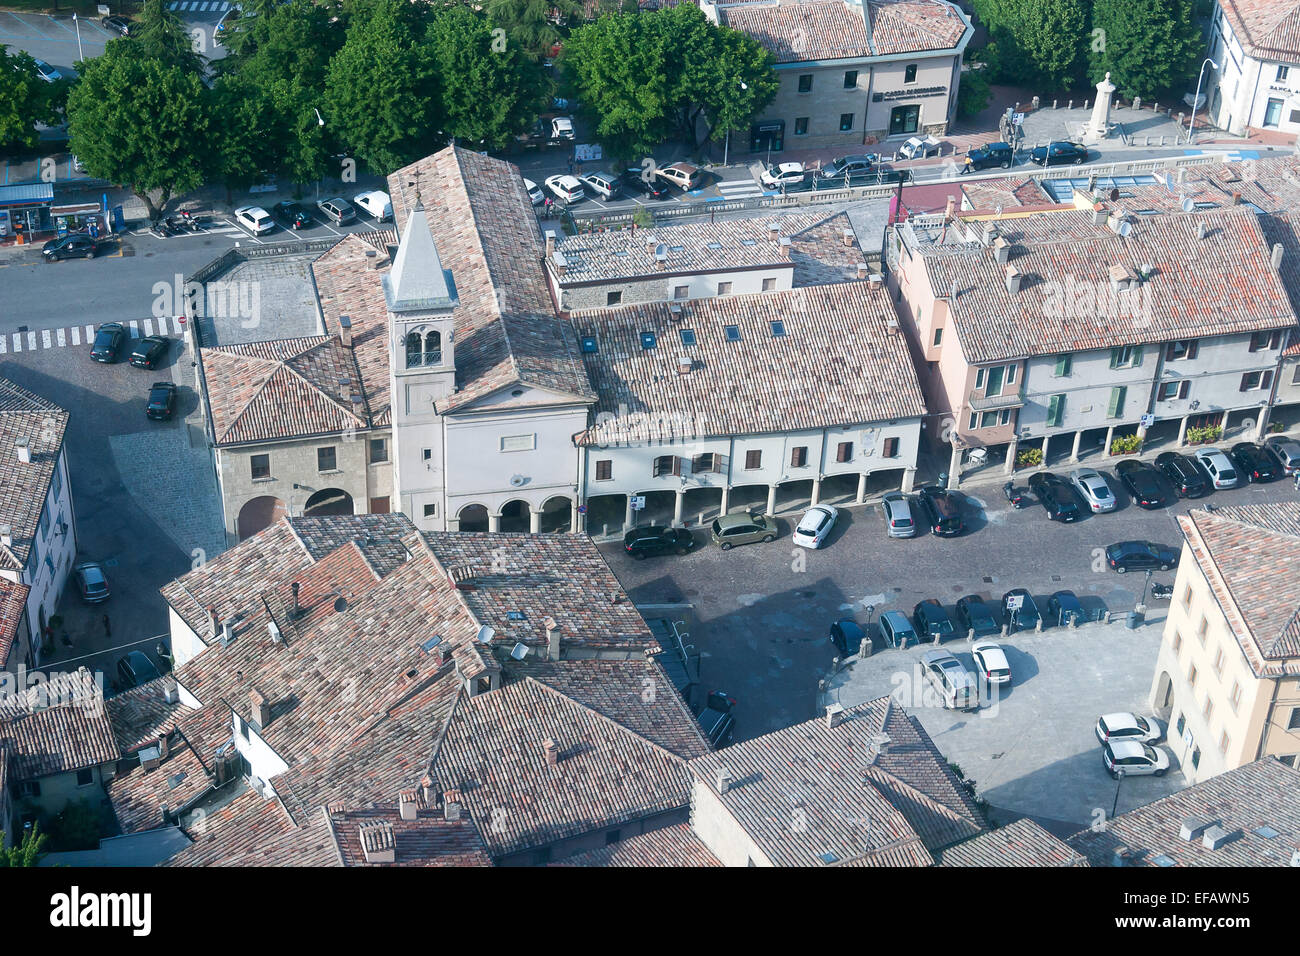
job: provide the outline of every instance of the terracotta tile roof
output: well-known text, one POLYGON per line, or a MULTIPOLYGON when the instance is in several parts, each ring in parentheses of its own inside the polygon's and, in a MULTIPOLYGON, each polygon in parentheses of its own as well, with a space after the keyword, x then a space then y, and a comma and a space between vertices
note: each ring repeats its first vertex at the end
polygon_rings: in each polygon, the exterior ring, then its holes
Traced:
POLYGON ((939 865, 951 867, 1085 867, 1089 865, 1088 860, 1066 843, 1051 834, 1029 818, 1022 818, 1010 824, 984 833, 942 850, 939 854, 939 865))
POLYGON ((492 866, 491 861, 472 822, 466 818, 450 821, 444 819, 440 812, 429 809, 418 809, 415 821, 402 820, 397 809, 373 808, 330 813, 329 818, 336 844, 345 866, 492 866), (393 863, 367 864, 360 837, 360 828, 378 822, 387 823, 392 829, 395 859, 393 863))
POLYGON ((8 380, 0 378, 0 523, 11 527, 12 543, 8 546, 0 545, 0 569, 18 571, 26 565, 62 447, 69 416, 65 410, 8 380), (15 447, 21 441, 27 441, 32 461, 21 462, 15 447))
POLYGON ((91 767, 116 760, 119 753, 104 705, 102 679, 83 667, 76 671, 51 674, 46 682, 0 695, 0 741, 10 752, 12 780, 24 780, 91 767))
POLYGON ((0 669, 5 666, 18 635, 19 626, 22 621, 30 588, 26 585, 0 578, 0 669))
POLYGON ((1068 844, 1085 855, 1093 866, 1113 866, 1117 848, 1129 851, 1129 866, 1205 866, 1210 867, 1287 866, 1300 843, 1300 772, 1269 756, 1213 777, 1137 809, 1108 820, 1104 830, 1085 830, 1067 839, 1068 844), (1185 842, 1180 836, 1181 827, 1189 817, 1219 826, 1234 836, 1217 850, 1207 849, 1200 838, 1185 842), (1256 832, 1260 827, 1277 836, 1269 836, 1256 832))
POLYGON ((1300 5, 1292 0, 1220 0, 1219 5, 1232 28, 1232 32, 1247 54, 1260 59, 1280 60, 1293 63, 1300 60, 1300 5))
POLYGON ((842 59, 863 59, 878 55, 955 49, 965 33, 966 25, 953 6, 934 0, 881 0, 865 4, 869 27, 861 7, 838 0, 761 0, 719 6, 719 19, 725 26, 750 34, 781 63, 842 59))
POLYGON ((895 314, 886 289, 870 290, 864 281, 807 287, 791 291, 575 312, 571 317, 581 336, 595 336, 599 351, 583 356, 599 397, 594 424, 576 440, 581 444, 603 444, 674 436, 691 438, 774 432, 881 421, 923 415, 923 400, 903 336, 887 330, 895 314), (686 348, 678 338, 681 329, 693 329, 697 344, 686 348), (655 332, 656 348, 643 349, 641 333, 655 332), (679 375, 679 357, 692 358, 692 371, 679 375), (771 322, 783 322, 785 335, 774 336, 771 322), (740 341, 728 341, 728 326, 738 328, 740 341))
POLYGON ((860 859, 866 865, 930 865, 929 852, 980 832, 984 826, 979 812, 925 732, 887 697, 846 710, 833 729, 823 717, 738 744, 689 762, 698 786, 709 788, 774 866, 842 865, 860 859), (725 769, 732 781, 725 793, 719 793, 718 776, 725 769), (883 752, 878 753, 873 743, 882 733, 890 738, 883 752))
POLYGON ((186 832, 195 842, 166 862, 165 866, 209 866, 243 858, 289 833, 295 827, 278 797, 265 798, 242 781, 229 785, 229 793, 186 828, 186 832))
POLYGON ((874 0, 865 4, 866 13, 871 19, 873 45, 877 54, 882 55, 955 49, 960 43, 968 28, 956 5, 935 0, 874 0))
POLYGON ((552 865, 566 867, 716 867, 722 864, 696 835, 688 823, 678 823, 624 839, 605 847, 600 847, 568 857, 552 865))
POLYGON ((526 678, 495 691, 464 700, 454 713, 432 771, 441 791, 456 790, 494 858, 686 807, 691 785, 684 760, 541 683, 526 678), (560 750, 557 764, 548 765, 543 742, 553 738, 560 750))
POLYGON ((846 282, 860 279, 859 265, 866 262, 860 245, 861 239, 856 232, 848 213, 840 212, 796 233, 791 236, 791 260, 794 264, 793 283, 796 287, 846 282), (846 245, 846 232, 852 234, 846 245))
POLYGON ((1132 234, 1125 239, 1104 226, 1093 226, 1090 212, 1072 211, 998 221, 998 233, 1012 245, 1009 264, 1023 277, 1019 292, 1008 291, 1005 266, 996 262, 993 249, 963 240, 957 228, 943 245, 923 237, 908 223, 901 229, 912 252, 921 254, 931 289, 941 297, 958 291, 950 312, 967 361, 981 363, 1030 356, 1296 326, 1297 320, 1283 284, 1270 265, 1271 248, 1254 213, 1243 207, 1183 214, 1135 217, 1132 234), (1125 266, 1136 275, 1143 266, 1152 266, 1153 274, 1134 296, 1135 306, 1097 308, 1098 316, 1062 317, 1062 289, 1070 283, 1110 289, 1110 268, 1125 266), (1195 228, 1201 220, 1209 227, 1205 239, 1198 239, 1195 228))
POLYGON ((349 542, 356 542, 375 572, 382 577, 408 560, 409 555, 401 540, 414 530, 414 526, 403 513, 386 514, 343 516, 332 516, 324 518, 289 517, 285 519, 311 558, 318 561, 349 542))
POLYGON ((331 335, 204 348, 200 350, 213 429, 218 446, 364 430, 371 425, 364 403, 352 404, 349 398, 362 395, 359 371, 352 352, 331 335))
MULTIPOLYGON (((241 855, 228 857, 220 853, 207 852, 208 861, 206 865, 240 867, 338 867, 343 865, 329 817, 322 808, 303 825, 287 829, 263 843, 253 847, 241 855)), ((182 865, 176 861, 168 865, 182 865)))
POLYGON ((178 693, 175 701, 170 703, 166 700, 166 689, 175 687, 175 681, 168 675, 144 683, 106 699, 105 704, 117 744, 124 754, 155 743, 160 735, 169 734, 184 720, 196 712, 194 708, 180 702, 178 693))
POLYGON ((393 199, 395 221, 400 232, 420 190, 431 230, 444 268, 452 272, 459 303, 455 310, 456 393, 438 402, 439 412, 452 411, 506 386, 522 383, 588 401, 594 398, 584 375, 572 329, 556 315, 541 266, 541 233, 516 166, 453 146, 389 175, 389 192, 393 199))
POLYGON ((960 189, 970 211, 988 211, 1046 207, 1062 207, 1044 191, 1037 177, 998 177, 991 179, 962 183, 960 189))
POLYGON ((1208 583, 1256 677, 1300 676, 1300 502, 1283 501, 1269 504, 1219 507, 1215 511, 1193 510, 1178 519, 1189 550, 1208 583))

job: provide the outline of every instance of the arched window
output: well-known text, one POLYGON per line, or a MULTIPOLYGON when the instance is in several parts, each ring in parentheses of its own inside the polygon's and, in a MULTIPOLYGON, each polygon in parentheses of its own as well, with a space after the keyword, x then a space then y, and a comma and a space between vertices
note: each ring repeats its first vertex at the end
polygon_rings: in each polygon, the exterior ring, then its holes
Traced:
POLYGON ((422 364, 421 334, 417 332, 411 332, 406 337, 406 365, 408 368, 417 367, 422 364))
POLYGON ((435 331, 430 331, 425 335, 424 350, 424 364, 429 365, 437 365, 441 363, 441 337, 439 332, 435 331))

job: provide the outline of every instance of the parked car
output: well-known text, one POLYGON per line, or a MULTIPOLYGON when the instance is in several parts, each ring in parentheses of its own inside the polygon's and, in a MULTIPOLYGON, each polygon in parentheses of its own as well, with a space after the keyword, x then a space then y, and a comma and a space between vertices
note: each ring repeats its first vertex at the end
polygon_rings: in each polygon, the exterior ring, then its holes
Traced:
POLYGON ((1103 745, 1110 741, 1134 741, 1142 743, 1155 743, 1165 735, 1160 723, 1152 718, 1148 718, 1126 712, 1116 712, 1099 717, 1094 729, 1099 742, 1103 745))
POLYGON ((710 743, 716 748, 722 748, 731 743, 734 738, 734 722, 733 711, 736 701, 724 692, 714 691, 709 694, 704 707, 696 717, 710 743))
POLYGON ((882 509, 886 522, 888 536, 892 538, 908 538, 915 537, 917 532, 909 501, 904 495, 898 492, 890 492, 882 497, 882 509))
POLYGON ((317 201, 317 207, 327 220, 337 225, 342 225, 356 220, 356 211, 349 202, 341 197, 335 197, 324 200, 317 201))
POLYGON ((653 555, 672 553, 684 555, 695 547, 695 540, 690 530, 656 526, 648 526, 634 529, 626 533, 624 539, 624 552, 637 560, 653 555))
POLYGON ((1084 608, 1074 591, 1062 589, 1055 592, 1050 596, 1047 605, 1047 622, 1066 627, 1083 623, 1086 619, 1086 613, 1084 608))
POLYGON ((146 408, 147 417, 152 420, 161 421, 170 420, 174 412, 177 390, 175 383, 168 381, 154 382, 149 393, 146 408))
POLYGON ((626 169, 620 178, 625 192, 632 192, 643 195, 656 200, 666 200, 670 198, 670 191, 667 185, 645 169, 637 167, 626 169))
POLYGON ((968 152, 961 172, 964 174, 993 167, 1005 169, 1010 168, 1014 161, 1014 149, 1010 144, 1003 142, 994 142, 973 149, 968 152))
POLYGON ((830 505, 812 505, 795 528, 792 537, 795 544, 812 549, 818 548, 823 544, 836 522, 838 515, 838 510, 830 505))
POLYGON ((898 610, 893 609, 882 612, 879 623, 883 638, 890 647, 905 647, 912 643, 919 643, 919 637, 910 620, 906 614, 898 610))
POLYGON ((104 28, 110 31, 115 32, 123 36, 129 36, 131 31, 130 22, 127 18, 120 16, 103 16, 99 22, 104 28))
POLYGON ((361 209, 377 221, 382 222, 393 220, 393 211, 390 195, 386 192, 381 190, 372 190, 362 192, 353 197, 352 201, 355 206, 361 209))
POLYGON ((1294 475, 1300 472, 1300 443, 1290 437, 1274 436, 1267 439, 1264 444, 1264 449, 1274 457, 1286 475, 1294 475))
POLYGON ((575 133, 572 117, 566 116, 554 117, 551 122, 551 135, 552 139, 571 141, 575 140, 575 133))
POLYGON ((245 206, 234 209, 234 217, 236 224, 245 228, 254 235, 258 235, 272 231, 274 227, 274 222, 270 215, 264 208, 257 206, 245 206))
POLYGON ((1028 482, 1029 488, 1046 510, 1051 521, 1072 522, 1080 519, 1083 515, 1072 485, 1062 477, 1048 472, 1040 472, 1031 476, 1028 482))
POLYGON ((1093 513, 1100 513, 1112 511, 1117 507, 1117 501, 1104 476, 1093 468, 1076 469, 1070 476, 1070 482, 1083 500, 1093 513))
POLYGON ((79 592, 83 600, 87 603, 100 603, 107 600, 110 596, 110 590, 106 574, 101 564, 94 562, 86 562, 74 566, 74 572, 77 580, 79 592))
POLYGON ((865 637, 865 633, 853 618, 843 618, 831 625, 830 632, 830 641, 844 657, 851 656, 857 654, 861 647, 861 642, 865 637))
POLYGON ((1001 633, 1001 627, 997 620, 994 607, 977 595, 971 594, 958 599, 955 608, 957 617, 966 632, 973 631, 977 637, 1001 633))
POLYGON ((877 158, 875 154, 860 154, 838 157, 832 160, 821 168, 817 175, 819 180, 841 180, 848 176, 851 182, 852 177, 869 172, 874 168, 877 158))
POLYGON ((1222 490, 1236 487, 1239 482, 1239 476, 1231 460, 1220 450, 1216 448, 1200 448, 1194 454, 1196 461, 1205 471, 1209 477, 1215 489, 1222 490))
POLYGON ((1011 667, 1004 651, 997 642, 986 640, 974 642, 970 648, 977 671, 989 685, 1006 685, 1012 681, 1011 667))
POLYGON ((1025 588, 1016 588, 1005 593, 1002 598, 1002 608, 1009 627, 1009 631, 1013 633, 1017 630, 1031 630, 1037 627, 1041 619, 1041 615, 1031 594, 1025 588), (1020 603, 1018 608, 1011 607, 1015 599, 1019 599, 1020 603))
POLYGON ((42 80, 51 83, 55 82, 63 78, 63 74, 56 68, 42 59, 37 58, 33 58, 38 74, 42 80))
POLYGON ((1103 762, 1108 773, 1115 778, 1121 769, 1126 776, 1137 775, 1163 776, 1168 770, 1171 763, 1167 754, 1163 749, 1153 747, 1148 744, 1132 740, 1117 740, 1103 743, 1103 762))
POLYGON ((937 138, 932 135, 914 136, 903 143, 898 149, 899 156, 906 160, 914 160, 938 154, 942 144, 937 138))
POLYGON ((1069 164, 1080 165, 1087 161, 1090 152, 1084 145, 1066 141, 1056 141, 1043 146, 1036 147, 1030 151, 1030 160, 1035 164, 1046 167, 1069 164))
POLYGON ((550 176, 544 181, 547 188, 556 198, 566 203, 573 203, 584 199, 586 194, 582 182, 575 176, 564 174, 550 176))
POLYGON ((667 182, 683 191, 693 190, 701 184, 704 174, 696 167, 686 162, 678 162, 656 170, 656 175, 667 182))
POLYGON ((1264 450, 1260 445, 1248 442, 1242 442, 1233 446, 1230 454, 1239 471, 1245 475, 1247 482, 1254 483, 1262 483, 1272 481, 1280 476, 1281 469, 1276 458, 1264 450))
POLYGON ((169 340, 163 336, 152 335, 140 338, 134 342, 128 361, 131 366, 151 370, 155 369, 161 360, 166 356, 169 346, 169 340))
POLYGON ((1120 574, 1132 570, 1157 570, 1166 571, 1178 566, 1180 554, 1177 549, 1148 541, 1133 540, 1114 543, 1105 549, 1107 565, 1120 574))
POLYGON ((526 191, 533 207, 543 205, 545 201, 545 195, 535 182, 529 179, 525 178, 523 180, 526 191))
POLYGON ((937 635, 942 640, 956 635, 956 627, 952 618, 937 598, 923 599, 914 608, 912 619, 919 635, 924 639, 933 640, 937 635))
POLYGON ((1163 507, 1168 503, 1160 473, 1154 466, 1146 462, 1134 459, 1126 459, 1116 465, 1115 470, 1121 482, 1138 506, 1148 510, 1163 507))
POLYGON ((964 529, 960 505, 957 498, 950 492, 938 486, 927 486, 920 489, 917 496, 928 517, 928 523, 932 533, 940 537, 950 537, 960 535, 964 529))
POLYGON ((273 206, 273 215, 286 227, 293 230, 298 230, 312 225, 313 221, 304 208, 298 203, 291 201, 283 201, 273 206))
POLYGON ((115 363, 118 359, 121 348, 127 339, 127 334, 123 324, 115 322, 109 322, 99 326, 95 333, 90 354, 93 360, 107 364, 115 363))
POLYGON ((766 515, 751 512, 743 514, 728 514, 715 519, 711 527, 711 539, 723 550, 730 550, 733 546, 761 541, 766 543, 774 540, 778 533, 778 528, 774 519, 766 515))
POLYGON ((1175 452, 1166 452, 1156 457, 1155 463, 1174 489, 1179 498, 1199 497, 1210 493, 1212 489, 1211 482, 1195 460, 1189 456, 1175 452))
POLYGON ((804 165, 798 162, 786 162, 773 165, 760 175, 760 182, 763 186, 773 189, 790 186, 804 181, 807 174, 804 165))
POLYGON ((159 670, 143 652, 137 651, 131 651, 117 661, 118 680, 122 689, 128 689, 157 678, 161 676, 159 670))
POLYGON ((52 262, 72 258, 82 258, 89 259, 94 258, 98 251, 99 243, 88 235, 81 233, 70 234, 47 241, 42 247, 42 256, 45 262, 52 262))
POLYGON ((621 196, 621 187, 618 180, 610 174, 598 172, 581 177, 583 184, 595 194, 606 200, 612 200, 621 196))
POLYGON ((921 660, 922 673, 939 694, 945 708, 952 709, 969 710, 977 708, 979 696, 975 677, 959 660, 946 650, 935 650, 924 654, 921 660))

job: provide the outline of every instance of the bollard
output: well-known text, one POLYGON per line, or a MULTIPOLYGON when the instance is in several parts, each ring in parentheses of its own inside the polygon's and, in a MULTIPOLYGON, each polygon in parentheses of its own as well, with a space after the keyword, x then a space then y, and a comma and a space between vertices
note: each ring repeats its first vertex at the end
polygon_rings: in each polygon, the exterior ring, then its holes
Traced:
POLYGON ((1185 114, 1180 111, 1178 117, 1179 126, 1182 127, 1185 119, 1185 114))
POLYGON ((1008 636, 1008 632, 1009 628, 1007 624, 1003 624, 1001 628, 1001 635, 1004 639, 1008 636))
POLYGON ((934 636, 932 643, 935 646, 939 646, 941 642, 941 634, 937 632, 934 636))
POLYGON ((819 692, 824 693, 828 687, 828 682, 824 679, 820 679, 818 685, 819 692))
POLYGON ((864 659, 870 657, 873 652, 873 646, 870 638, 866 637, 860 642, 859 657, 864 659))
POLYGON ((1135 96, 1133 100, 1133 107, 1132 107, 1135 111, 1141 109, 1141 96, 1135 96))
POLYGON ((1035 111, 1039 109, 1040 101, 1040 97, 1036 95, 1031 99, 1032 107, 1035 111))
POLYGON ((1036 623, 1036 632, 1041 634, 1043 629, 1043 621, 1041 616, 1036 623))
POLYGON ((1153 101, 1153 113, 1158 115, 1160 111, 1158 101, 1153 101))
POLYGON ((1072 110, 1073 108, 1073 98, 1068 101, 1067 109, 1072 110))
POLYGON ((1165 143, 1166 137, 1163 135, 1161 135, 1160 140, 1160 146, 1164 146, 1167 144, 1165 143))
POLYGON ((1089 100, 1085 99, 1084 103, 1082 108, 1086 111, 1089 107, 1089 100))
POLYGON ((1052 105, 1052 109, 1055 110, 1058 108, 1058 100, 1054 99, 1052 105))
POLYGON ((1144 137, 1144 146, 1150 146, 1150 139, 1151 139, 1149 135, 1148 135, 1144 137))

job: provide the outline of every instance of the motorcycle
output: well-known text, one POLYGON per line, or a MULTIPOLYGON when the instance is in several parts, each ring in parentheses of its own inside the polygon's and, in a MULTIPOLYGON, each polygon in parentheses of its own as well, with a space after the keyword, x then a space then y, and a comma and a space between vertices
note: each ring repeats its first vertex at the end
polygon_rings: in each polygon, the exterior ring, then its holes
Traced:
POLYGON ((1154 583, 1151 587, 1151 594, 1153 599, 1168 600, 1173 597, 1174 587, 1172 583, 1167 584, 1163 583, 1154 583))
POLYGON ((1004 496, 1017 509, 1028 507, 1031 502, 1027 492, 1014 486, 1013 482, 1007 482, 1003 487, 1004 496))
POLYGON ((191 232, 202 232, 200 220, 187 210, 180 211, 180 224, 191 232))
POLYGON ((150 221, 148 229, 150 234, 156 238, 161 239, 167 238, 169 234, 164 224, 161 220, 154 219, 150 221))

